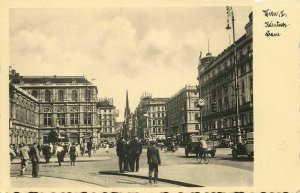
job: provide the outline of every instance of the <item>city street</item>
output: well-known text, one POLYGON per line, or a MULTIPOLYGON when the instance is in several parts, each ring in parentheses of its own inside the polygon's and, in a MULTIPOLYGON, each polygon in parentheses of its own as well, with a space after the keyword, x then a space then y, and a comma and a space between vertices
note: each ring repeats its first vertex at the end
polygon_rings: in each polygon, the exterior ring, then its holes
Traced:
POLYGON ((31 178, 31 164, 29 164, 25 176, 19 176, 20 163, 19 159, 14 160, 11 166, 11 183, 13 188, 40 187, 79 187, 83 186, 88 187, 171 187, 185 186, 187 187, 220 186, 253 186, 253 160, 243 157, 233 160, 231 157, 229 148, 218 148, 215 158, 210 158, 209 164, 201 164, 197 163, 196 158, 192 155, 188 157, 184 157, 184 148, 180 148, 174 153, 160 151, 162 164, 159 168, 159 180, 158 184, 149 184, 147 178, 148 172, 148 168, 146 156, 146 147, 144 147, 140 160, 140 172, 119 173, 118 168, 117 157, 115 152, 115 148, 111 148, 108 154, 103 148, 99 149, 90 159, 86 153, 82 158, 81 154, 77 159, 76 166, 70 166, 68 154, 66 155, 64 164, 59 168, 56 158, 52 158, 49 164, 44 163, 44 158, 40 166, 39 178, 31 178))

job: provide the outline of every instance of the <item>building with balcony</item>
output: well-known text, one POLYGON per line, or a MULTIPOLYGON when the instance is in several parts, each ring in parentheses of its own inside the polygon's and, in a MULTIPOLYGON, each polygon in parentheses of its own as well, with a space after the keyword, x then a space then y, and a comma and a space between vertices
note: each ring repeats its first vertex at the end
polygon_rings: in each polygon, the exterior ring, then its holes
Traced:
POLYGON ((109 99, 105 98, 106 99, 99 99, 99 101, 97 104, 97 117, 98 115, 97 121, 98 135, 98 139, 102 141, 107 140, 105 141, 110 141, 115 140, 116 136, 116 117, 118 116, 118 112, 116 108, 113 103, 113 99, 109 99))
MULTIPOLYGON (((198 72, 198 77, 200 93, 200 98, 204 99, 205 103, 204 107, 201 107, 202 123, 203 133, 220 138, 229 138, 234 139, 237 130, 236 113, 235 77, 234 62, 234 45, 232 44, 216 57, 212 56, 209 52, 205 57, 199 57, 198 72)), ((249 21, 245 27, 245 34, 236 41, 237 65, 237 73, 238 83, 237 85, 239 101, 239 111, 242 134, 244 138, 247 132, 253 131, 253 57, 252 20, 252 12, 249 16, 249 21)))
POLYGON ((21 76, 17 75, 12 78, 11 83, 12 84, 21 89, 33 98, 32 100, 34 104, 39 104, 38 113, 38 125, 35 125, 38 131, 38 139, 40 143, 48 142, 48 135, 51 130, 58 132, 62 138, 71 142, 78 143, 91 139, 95 142, 97 141, 97 126, 96 128, 97 120, 97 97, 98 91, 96 86, 95 86, 83 76, 21 76))
POLYGON ((186 143, 188 139, 191 134, 199 134, 199 126, 198 117, 199 109, 195 104, 199 97, 198 92, 196 86, 186 86, 183 88, 169 99, 166 103, 166 117, 165 121, 166 125, 166 135, 177 139, 178 143, 186 143))

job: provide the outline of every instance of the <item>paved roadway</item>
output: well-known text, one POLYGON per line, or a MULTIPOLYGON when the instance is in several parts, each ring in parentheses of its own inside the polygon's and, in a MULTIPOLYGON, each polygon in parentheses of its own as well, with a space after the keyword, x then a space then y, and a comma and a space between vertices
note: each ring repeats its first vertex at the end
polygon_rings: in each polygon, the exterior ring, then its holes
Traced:
MULTIPOLYGON (((31 166, 28 167, 26 176, 20 177, 19 174, 20 165, 18 159, 11 164, 11 181, 12 187, 32 187, 32 181, 35 180, 34 187, 53 187, 70 186, 74 187, 79 186, 86 186, 93 187, 97 186, 106 187, 150 187, 154 186, 163 187, 169 187, 186 186, 177 182, 183 181, 173 178, 171 174, 178 172, 173 170, 178 170, 181 168, 185 171, 190 171, 191 173, 202 166, 196 165, 196 160, 194 156, 191 156, 187 158, 184 155, 184 151, 183 147, 174 153, 168 152, 160 152, 162 163, 160 176, 163 176, 169 179, 160 181, 155 185, 150 185, 145 177, 147 173, 146 149, 143 150, 143 154, 141 155, 140 164, 141 171, 122 175, 117 172, 118 168, 117 157, 115 152, 115 148, 111 148, 109 153, 105 153, 104 149, 99 149, 90 159, 86 154, 82 157, 80 156, 77 161, 75 166, 71 166, 67 154, 63 166, 59 167, 56 158, 52 158, 51 161, 55 161, 48 164, 42 163, 40 165, 40 173, 41 178, 35 179, 31 178, 31 166), (50 183, 44 183, 45 181, 50 183)), ((217 153, 215 158, 211 158, 209 163, 204 169, 215 172, 218 167, 218 170, 235 171, 239 172, 237 175, 244 173, 249 179, 246 185, 254 183, 251 180, 253 172, 253 160, 249 160, 248 158, 240 158, 237 160, 232 160, 230 156, 230 149, 217 149, 217 153)), ((211 185, 218 186, 217 178, 211 176, 213 179, 208 182, 202 181, 198 186, 211 185)), ((182 174, 182 179, 188 179, 191 175, 187 172, 182 174)), ((230 178, 224 185, 231 184, 230 178)), ((192 180, 187 180, 190 182, 195 182, 192 180)), ((223 177, 228 178, 228 176, 223 177)))

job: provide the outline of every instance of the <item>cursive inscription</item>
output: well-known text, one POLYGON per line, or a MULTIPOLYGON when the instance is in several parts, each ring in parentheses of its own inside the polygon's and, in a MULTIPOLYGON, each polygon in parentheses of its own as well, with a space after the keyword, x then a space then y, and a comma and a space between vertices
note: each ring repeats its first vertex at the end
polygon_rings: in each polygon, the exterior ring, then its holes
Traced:
POLYGON ((285 10, 278 10, 264 9, 266 10, 262 10, 262 11, 264 15, 267 19, 264 23, 264 27, 266 28, 265 36, 268 37, 278 37, 282 35, 284 31, 290 24, 289 24, 285 21, 287 17, 287 12, 286 14, 285 10))

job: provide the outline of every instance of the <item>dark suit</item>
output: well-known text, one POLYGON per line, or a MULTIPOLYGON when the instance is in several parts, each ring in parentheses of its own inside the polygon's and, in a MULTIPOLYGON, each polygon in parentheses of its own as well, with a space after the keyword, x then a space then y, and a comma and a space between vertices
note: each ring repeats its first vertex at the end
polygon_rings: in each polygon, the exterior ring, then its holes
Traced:
POLYGON ((32 177, 38 177, 39 165, 40 160, 39 151, 36 145, 33 145, 30 150, 30 157, 32 164, 32 177))
POLYGON ((122 172, 124 171, 123 164, 124 164, 125 156, 125 144, 122 140, 118 140, 116 148, 116 152, 119 159, 119 171, 122 172))
POLYGON ((158 165, 161 164, 161 161, 158 148, 152 145, 150 145, 147 150, 147 155, 149 167, 149 179, 151 183, 151 180, 153 171, 154 169, 154 182, 156 182, 158 177, 158 165))
POLYGON ((139 161, 140 155, 142 152, 142 146, 141 142, 140 142, 136 139, 135 139, 131 141, 130 146, 131 153, 130 164, 130 169, 133 173, 135 166, 136 168, 137 173, 139 170, 139 161))

